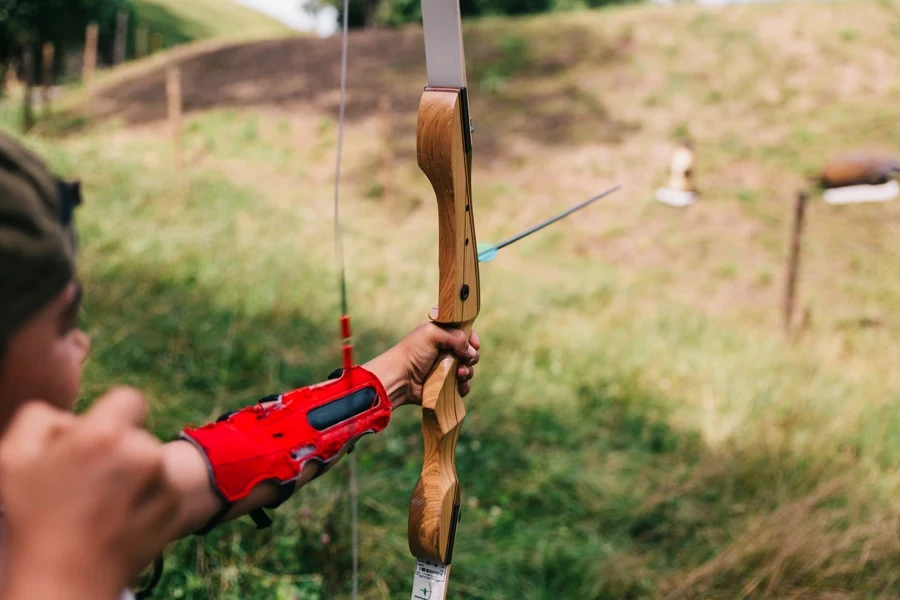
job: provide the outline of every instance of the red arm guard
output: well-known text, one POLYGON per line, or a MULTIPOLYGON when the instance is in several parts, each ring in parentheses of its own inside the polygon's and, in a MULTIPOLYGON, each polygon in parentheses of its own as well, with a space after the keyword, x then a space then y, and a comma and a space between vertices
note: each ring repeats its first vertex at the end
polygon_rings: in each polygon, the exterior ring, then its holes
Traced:
POLYGON ((196 429, 185 429, 180 436, 189 441, 205 455, 215 489, 230 504, 247 497, 256 485, 268 480, 291 488, 307 462, 315 461, 324 466, 336 459, 347 446, 366 434, 380 432, 389 424, 392 407, 382 384, 372 373, 358 366, 344 371, 337 379, 265 399, 258 404, 225 416, 218 421, 196 429))

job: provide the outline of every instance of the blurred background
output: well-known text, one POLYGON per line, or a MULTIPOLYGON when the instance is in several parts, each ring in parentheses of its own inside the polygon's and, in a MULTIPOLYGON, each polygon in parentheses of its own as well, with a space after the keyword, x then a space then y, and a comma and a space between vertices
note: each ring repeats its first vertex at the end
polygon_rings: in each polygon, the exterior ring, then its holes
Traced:
MULTIPOLYGON (((455 599, 772 598, 898 598, 900 450, 900 203, 826 205, 815 182, 828 157, 854 147, 900 155, 900 1, 619 3, 596 0, 463 0, 462 5, 474 138, 473 183, 479 242, 497 242, 618 182, 624 190, 506 250, 481 270, 483 356, 456 457, 464 503, 450 588, 455 599), (680 209, 657 202, 653 193, 668 181, 671 155, 685 138, 692 140, 696 202, 680 209), (798 192, 808 192, 802 238, 792 242, 798 192), (791 310, 786 313, 791 245, 799 248, 791 310)), ((132 384, 150 395, 153 430, 164 438, 268 394, 323 380, 339 362, 338 303, 332 224, 341 45, 337 7, 283 0, 0 0, 0 127, 44 155, 59 173, 83 180, 79 268, 87 292, 83 320, 94 341, 84 389, 84 404, 114 384, 132 384)), ((350 298, 360 361, 381 353, 426 317, 437 291, 437 219, 433 192, 416 165, 414 124, 426 71, 418 0, 352 0, 342 196, 350 298)), ((156 598, 309 600, 350 598, 351 551, 347 464, 342 464, 278 509, 275 527, 261 532, 242 520, 172 546, 156 598)), ((407 598, 414 564, 406 545, 407 504, 422 463, 418 410, 400 410, 387 433, 359 443, 361 598, 407 598)))

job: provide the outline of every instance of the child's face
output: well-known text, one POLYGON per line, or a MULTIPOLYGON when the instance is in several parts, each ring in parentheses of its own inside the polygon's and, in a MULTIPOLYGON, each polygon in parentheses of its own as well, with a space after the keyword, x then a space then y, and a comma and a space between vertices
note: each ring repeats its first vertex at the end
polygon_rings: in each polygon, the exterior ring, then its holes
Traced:
POLYGON ((5 428, 15 410, 25 401, 37 399, 44 400, 59 408, 71 410, 77 398, 81 380, 82 366, 88 354, 90 343, 88 336, 76 327, 81 297, 81 288, 76 282, 72 282, 46 306, 37 313, 11 336, 0 363, 0 428, 5 428))

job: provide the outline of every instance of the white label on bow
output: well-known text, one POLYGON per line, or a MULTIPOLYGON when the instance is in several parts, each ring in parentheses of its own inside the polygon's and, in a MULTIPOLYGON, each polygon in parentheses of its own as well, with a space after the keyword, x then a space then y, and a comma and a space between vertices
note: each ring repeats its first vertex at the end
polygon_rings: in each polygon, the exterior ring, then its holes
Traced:
POLYGON ((449 566, 429 561, 417 560, 416 568, 411 600, 444 600, 446 593, 447 573, 449 570, 449 566))

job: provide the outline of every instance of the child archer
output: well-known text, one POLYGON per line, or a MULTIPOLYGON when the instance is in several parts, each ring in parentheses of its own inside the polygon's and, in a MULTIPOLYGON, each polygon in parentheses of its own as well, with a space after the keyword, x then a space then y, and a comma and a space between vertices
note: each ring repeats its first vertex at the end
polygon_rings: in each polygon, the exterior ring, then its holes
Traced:
POLYGON ((393 348, 364 365, 334 373, 328 382, 266 398, 203 427, 182 431, 181 440, 162 445, 139 427, 146 409, 138 392, 126 389, 113 390, 81 418, 70 414, 79 391, 82 369, 91 342, 76 326, 82 291, 75 277, 72 213, 80 200, 78 187, 53 178, 41 160, 8 137, 0 135, 0 387, 0 503, 6 528, 0 540, 0 597, 116 598, 133 575, 166 543, 195 532, 204 532, 224 521, 250 514, 261 527, 270 523, 261 509, 276 507, 307 482, 329 469, 363 434, 383 431, 396 407, 420 403, 424 379, 441 350, 457 356, 460 394, 468 393, 481 346, 477 336, 424 323, 393 348), (65 497, 66 511, 51 508, 65 497))

